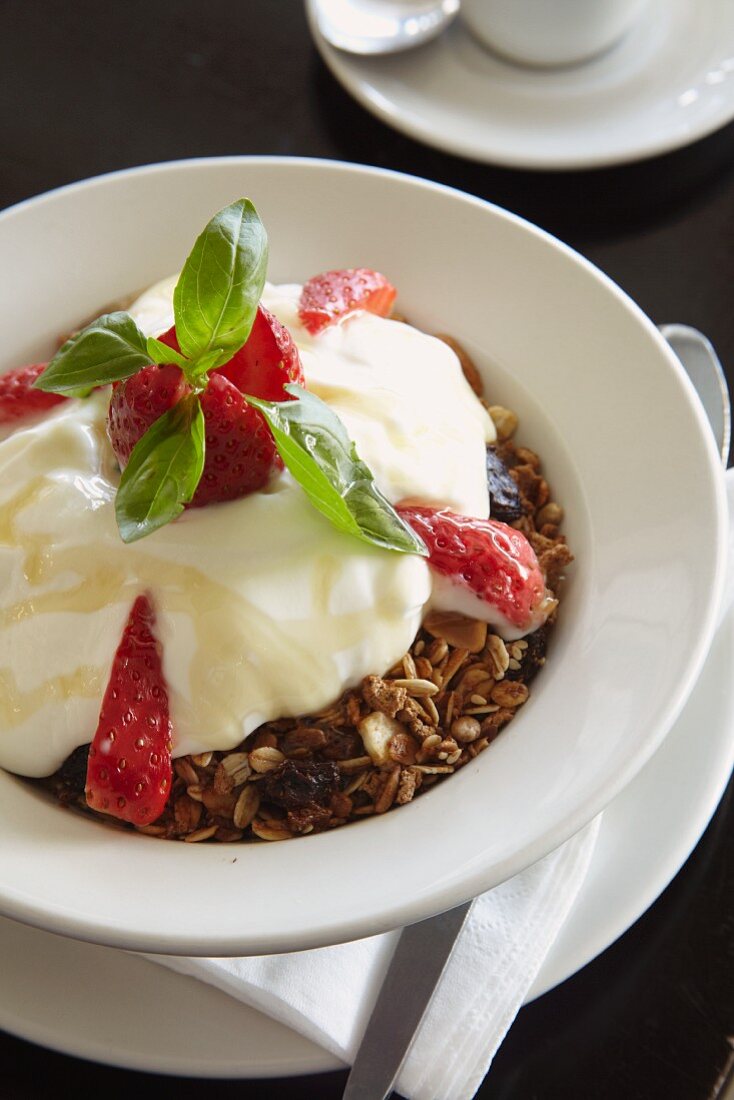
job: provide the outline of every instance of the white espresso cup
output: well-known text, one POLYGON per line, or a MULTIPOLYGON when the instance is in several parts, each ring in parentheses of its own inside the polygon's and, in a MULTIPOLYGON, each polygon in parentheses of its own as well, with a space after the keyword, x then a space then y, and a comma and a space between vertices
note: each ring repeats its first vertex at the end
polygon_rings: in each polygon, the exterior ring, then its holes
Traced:
POLYGON ((462 0, 461 17, 472 33, 481 43, 515 61, 530 65, 551 67, 578 63, 589 59, 612 47, 634 25, 649 0, 462 0))

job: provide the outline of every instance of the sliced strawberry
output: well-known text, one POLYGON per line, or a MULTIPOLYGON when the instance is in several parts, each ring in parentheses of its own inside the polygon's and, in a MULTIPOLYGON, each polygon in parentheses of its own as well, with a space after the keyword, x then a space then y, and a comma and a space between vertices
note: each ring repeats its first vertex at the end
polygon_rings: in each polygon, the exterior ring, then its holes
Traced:
MULTIPOLYGON (((227 378, 213 371, 201 399, 205 422, 206 457, 202 477, 190 506, 197 506, 234 499, 264 487, 275 469, 283 468, 271 434, 261 413, 248 404, 240 392, 227 378)), ((148 366, 114 387, 108 412, 107 431, 120 465, 124 468, 135 445, 143 434, 190 389, 178 366, 148 366)))
POLYGON ((178 402, 190 390, 179 367, 171 365, 151 365, 143 368, 130 378, 114 385, 108 413, 107 431, 117 458, 123 468, 127 463, 134 446, 151 425, 178 402))
MULTIPOLYGON (((212 373, 218 373, 229 379, 242 393, 273 401, 282 401, 290 398, 283 388, 288 383, 306 384, 298 350, 288 329, 272 314, 259 304, 251 331, 245 344, 229 361, 212 373)), ((176 351, 180 351, 174 326, 158 338, 176 351)))
POLYGON ((46 367, 47 363, 39 363, 18 368, 0 375, 0 426, 13 423, 23 418, 37 415, 66 400, 64 396, 39 390, 33 388, 33 384, 46 367))
POLYGON ((389 314, 396 296, 396 290, 382 274, 368 269, 354 269, 331 271, 313 277, 304 285, 299 302, 299 316, 304 326, 310 333, 315 334, 353 312, 363 310, 382 316, 389 314))
POLYGON ((546 617, 553 604, 547 593, 544 578, 533 549, 523 534, 501 522, 462 516, 449 511, 419 507, 399 506, 397 510, 423 540, 429 551, 429 564, 434 571, 448 580, 457 590, 463 590, 463 598, 458 595, 455 610, 467 612, 474 597, 472 608, 476 617, 496 621, 490 611, 495 611, 514 628, 526 631, 537 628, 546 617))
POLYGON ((98 726, 89 751, 85 792, 88 805, 93 809, 139 825, 149 825, 161 815, 169 796, 172 783, 171 753, 173 734, 169 713, 167 688, 162 671, 160 647, 154 635, 155 615, 147 596, 139 596, 134 603, 113 661, 109 679, 101 707, 98 726))
POLYGON ((282 469, 282 461, 276 449, 274 441, 261 413, 250 405, 232 382, 216 372, 211 373, 206 391, 202 394, 201 405, 205 419, 206 458, 202 476, 192 502, 192 507, 235 499, 264 487, 275 469, 282 469))

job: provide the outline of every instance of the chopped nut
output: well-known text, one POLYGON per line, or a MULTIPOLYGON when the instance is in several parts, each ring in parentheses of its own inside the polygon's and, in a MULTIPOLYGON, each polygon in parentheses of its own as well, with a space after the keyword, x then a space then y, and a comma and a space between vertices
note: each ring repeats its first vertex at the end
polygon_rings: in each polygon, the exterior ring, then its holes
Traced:
POLYGON ((535 518, 536 526, 541 527, 546 524, 559 525, 563 518, 563 510, 556 502, 549 502, 543 506, 537 514, 535 518))
POLYGON ((451 726, 451 735, 458 741, 464 743, 472 742, 479 737, 481 730, 479 722, 474 718, 465 716, 454 720, 451 726))
POLYGON ((481 682, 487 680, 488 676, 487 669, 481 666, 474 666, 466 671, 461 677, 455 689, 458 693, 471 693, 476 685, 481 682))
POLYGON ((363 718, 358 727, 359 733, 372 762, 379 766, 386 764, 390 761, 389 748, 391 739, 398 734, 405 734, 405 727, 394 718, 380 711, 375 711, 363 718))
POLYGON ((487 634, 487 624, 479 620, 472 619, 454 612, 432 611, 426 616, 424 627, 427 632, 438 638, 442 638, 451 646, 466 649, 470 653, 480 653, 484 646, 487 634))
POLYGON ((527 687, 523 683, 518 681, 504 680, 496 685, 492 692, 491 698, 493 702, 497 703, 500 707, 511 708, 516 708, 526 701, 529 693, 527 687))
POLYGON ((415 763, 418 746, 414 738, 408 733, 402 732, 394 735, 390 740, 388 746, 388 755, 391 760, 404 765, 415 763))
POLYGON ((489 407, 488 412, 494 424, 499 440, 505 440, 511 438, 514 434, 518 426, 518 419, 515 413, 499 405, 494 405, 489 407))

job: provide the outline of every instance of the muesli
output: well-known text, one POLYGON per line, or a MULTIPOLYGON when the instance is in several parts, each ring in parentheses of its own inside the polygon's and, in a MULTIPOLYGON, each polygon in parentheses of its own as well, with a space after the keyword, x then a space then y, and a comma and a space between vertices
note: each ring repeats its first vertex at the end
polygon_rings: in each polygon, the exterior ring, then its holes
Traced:
POLYGON ((516 416, 484 401, 477 370, 453 339, 429 337, 390 317, 396 292, 385 277, 368 269, 326 272, 297 287, 265 285, 266 237, 251 203, 241 200, 217 214, 201 234, 178 279, 155 286, 129 309, 105 315, 69 339, 50 363, 12 371, 0 380, 0 423, 14 429, 0 446, 0 516, 7 583, 0 610, 0 765, 43 782, 64 803, 155 836, 193 841, 274 840, 321 831, 404 804, 477 756, 525 703, 533 675, 543 663, 562 573, 571 558, 537 454, 515 444, 516 416))

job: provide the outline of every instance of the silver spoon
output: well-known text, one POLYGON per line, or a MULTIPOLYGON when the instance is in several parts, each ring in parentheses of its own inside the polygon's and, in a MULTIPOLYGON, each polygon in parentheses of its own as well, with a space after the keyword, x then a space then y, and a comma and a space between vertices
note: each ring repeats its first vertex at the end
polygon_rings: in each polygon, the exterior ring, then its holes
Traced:
POLYGON ((361 55, 380 55, 407 50, 419 46, 440 34, 458 14, 461 0, 307 0, 307 9, 310 20, 324 39, 338 49, 361 55))
POLYGON ((672 324, 660 326, 660 331, 680 360, 695 388, 709 421, 725 467, 728 459, 731 437, 731 408, 727 382, 720 362, 710 341, 700 331, 685 325, 672 324))

